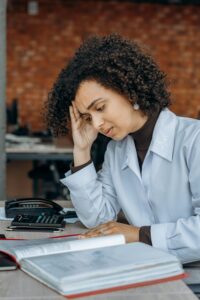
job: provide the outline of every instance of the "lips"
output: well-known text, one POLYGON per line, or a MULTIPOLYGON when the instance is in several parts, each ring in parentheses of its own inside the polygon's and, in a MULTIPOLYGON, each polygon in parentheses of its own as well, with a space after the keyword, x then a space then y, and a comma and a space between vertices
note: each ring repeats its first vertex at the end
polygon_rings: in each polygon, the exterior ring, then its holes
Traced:
POLYGON ((103 134, 107 136, 112 136, 112 131, 113 127, 110 128, 106 130, 103 130, 103 134))

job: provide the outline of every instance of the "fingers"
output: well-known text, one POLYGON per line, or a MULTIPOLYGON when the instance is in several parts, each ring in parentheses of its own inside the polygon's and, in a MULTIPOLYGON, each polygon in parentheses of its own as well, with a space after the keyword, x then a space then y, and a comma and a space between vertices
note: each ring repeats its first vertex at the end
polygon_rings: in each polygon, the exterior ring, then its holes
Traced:
POLYGON ((73 113, 76 121, 78 121, 80 118, 80 114, 76 106, 74 101, 72 101, 73 113))
POLYGON ((110 235, 115 234, 123 234, 127 243, 132 242, 138 242, 139 240, 139 234, 140 228, 133 225, 119 223, 117 222, 112 221, 107 223, 106 223, 99 226, 91 230, 80 236, 80 238, 88 238, 102 236, 110 235))
POLYGON ((73 111, 73 107, 71 106, 69 106, 69 110, 70 116, 72 123, 75 122, 75 116, 73 111))
POLYGON ((110 235, 115 233, 115 231, 114 222, 109 222, 105 224, 103 224, 95 228, 90 230, 84 234, 82 234, 80 238, 87 238, 101 236, 110 235))
POLYGON ((72 104, 69 108, 69 110, 72 126, 73 127, 75 127, 75 124, 78 128, 80 126, 81 120, 80 114, 77 109, 74 103, 73 102, 72 100, 72 104))

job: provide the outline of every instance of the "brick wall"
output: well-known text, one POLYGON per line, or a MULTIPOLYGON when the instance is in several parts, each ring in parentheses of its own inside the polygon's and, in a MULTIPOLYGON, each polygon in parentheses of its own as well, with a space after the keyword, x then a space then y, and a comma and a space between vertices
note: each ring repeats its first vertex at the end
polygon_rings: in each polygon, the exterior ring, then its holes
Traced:
POLYGON ((65 0, 38 0, 39 6, 39 14, 35 16, 27 15, 27 0, 8 0, 8 24, 7 31, 8 41, 7 102, 11 103, 13 98, 19 98, 19 120, 21 125, 29 124, 32 130, 40 130, 44 128, 42 121, 41 112, 44 101, 61 67, 65 64, 84 38, 93 33, 102 34, 117 32, 127 37, 146 45, 157 60, 161 68, 166 72, 171 83, 171 90, 174 103, 171 109, 179 114, 192 117, 196 117, 200 107, 200 5, 179 5, 143 4, 126 1, 85 1, 77 0, 71 1, 65 0))

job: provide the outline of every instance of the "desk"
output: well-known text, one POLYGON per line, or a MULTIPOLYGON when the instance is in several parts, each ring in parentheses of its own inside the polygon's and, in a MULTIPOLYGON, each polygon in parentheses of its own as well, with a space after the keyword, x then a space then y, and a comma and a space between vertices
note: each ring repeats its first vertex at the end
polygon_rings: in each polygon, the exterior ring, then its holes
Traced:
POLYGON ((34 144, 32 145, 27 145, 25 148, 25 145, 21 146, 22 145, 18 145, 6 148, 6 153, 7 159, 14 160, 30 160, 34 161, 43 160, 71 160, 73 157, 73 147, 65 148, 58 147, 52 144, 34 144))
MULTIPOLYGON (((20 300, 61 300, 65 298, 55 292, 39 282, 30 277, 20 270, 0 272, 0 300, 13 300, 15 299, 20 300)), ((130 300, 192 300, 196 300, 198 299, 186 285, 184 282, 179 280, 180 281, 171 282, 138 288, 130 289, 123 291, 113 292, 113 293, 97 295, 89 297, 85 297, 79 298, 85 300, 130 300)), ((57 235, 56 233, 29 232, 31 233, 23 232, 8 232, 4 230, 10 222, 6 221, 0 221, 0 233, 4 234, 9 238, 42 238, 57 235)), ((65 230, 62 234, 82 233, 86 230, 80 222, 75 223, 77 224, 67 224, 65 230)))
MULTIPOLYGON (((6 148, 6 152, 7 160, 31 160, 33 163, 33 168, 37 167, 39 161, 71 161, 73 157, 73 149, 72 147, 64 148, 56 146, 53 144, 27 144, 19 145, 21 144, 6 148)), ((38 179, 34 177, 33 184, 33 196, 36 197, 38 196, 38 179)), ((56 180, 58 181, 60 176, 56 173, 55 174, 56 180)), ((53 169, 55 173, 56 169, 54 164, 53 169)))

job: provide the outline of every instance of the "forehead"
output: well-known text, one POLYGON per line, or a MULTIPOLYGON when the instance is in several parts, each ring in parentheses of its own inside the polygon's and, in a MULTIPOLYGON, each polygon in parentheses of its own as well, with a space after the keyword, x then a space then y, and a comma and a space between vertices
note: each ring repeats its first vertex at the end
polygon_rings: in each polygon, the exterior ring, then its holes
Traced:
POLYGON ((95 81, 85 81, 81 83, 77 91, 75 98, 75 102, 77 106, 80 111, 84 109, 85 110, 94 100, 102 98, 103 99, 107 98, 112 91, 104 87, 95 81))

